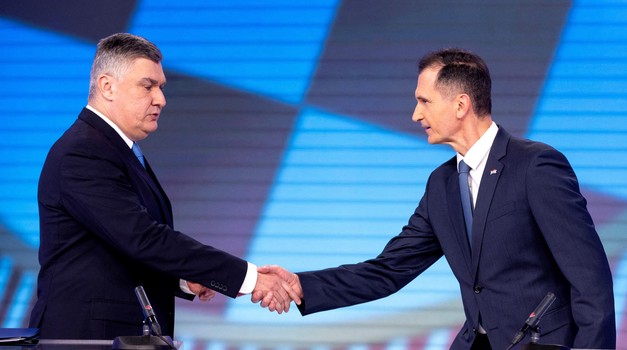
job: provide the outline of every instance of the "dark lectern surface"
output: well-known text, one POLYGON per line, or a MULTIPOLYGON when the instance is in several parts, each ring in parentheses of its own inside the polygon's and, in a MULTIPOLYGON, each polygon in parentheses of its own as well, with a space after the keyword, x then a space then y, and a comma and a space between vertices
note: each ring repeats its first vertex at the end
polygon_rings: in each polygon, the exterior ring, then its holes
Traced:
MULTIPOLYGON (((111 340, 90 340, 78 339, 74 340, 70 339, 41 339, 38 344, 26 345, 12 345, 4 346, 0 345, 0 350, 111 350, 113 341, 111 340)), ((180 350, 182 343, 175 340, 174 345, 180 350)))

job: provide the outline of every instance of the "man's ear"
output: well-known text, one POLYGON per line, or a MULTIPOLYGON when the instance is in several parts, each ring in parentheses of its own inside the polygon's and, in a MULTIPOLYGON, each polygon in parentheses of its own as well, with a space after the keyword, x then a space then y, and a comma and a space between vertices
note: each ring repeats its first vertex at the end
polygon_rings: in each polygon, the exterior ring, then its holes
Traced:
POLYGON ((114 95, 115 90, 114 81, 113 77, 106 74, 102 74, 104 75, 99 76, 97 81, 97 85, 98 91, 101 95, 101 96, 107 100, 112 100, 114 95))
POLYGON ((469 95, 465 94, 460 94, 456 97, 455 104, 456 102, 457 112, 457 118, 460 119, 469 112, 472 106, 471 105, 471 101, 469 95))

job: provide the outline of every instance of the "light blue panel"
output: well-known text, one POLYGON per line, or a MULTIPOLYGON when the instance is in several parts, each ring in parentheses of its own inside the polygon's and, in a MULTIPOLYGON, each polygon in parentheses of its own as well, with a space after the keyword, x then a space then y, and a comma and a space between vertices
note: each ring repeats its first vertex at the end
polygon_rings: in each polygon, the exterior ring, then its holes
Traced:
POLYGON ((625 306, 627 302, 627 254, 623 254, 620 260, 616 266, 613 273, 614 289, 615 300, 616 310, 616 323, 617 329, 621 329, 622 317, 625 311, 625 306))
POLYGON ((381 183, 373 185, 367 184, 356 184, 352 183, 344 184, 319 184, 321 183, 303 184, 296 183, 292 184, 286 184, 274 190, 275 199, 282 201, 319 201, 334 202, 341 201, 347 203, 368 201, 366 202, 385 203, 411 202, 415 203, 418 198, 416 196, 417 191, 407 191, 407 184, 394 184, 390 185, 381 183))
POLYGON ((627 44, 627 8, 624 1, 576 1, 573 6, 552 66, 530 127, 528 137, 548 143, 560 150, 568 157, 576 172, 582 186, 621 199, 627 199, 627 112, 627 44))
POLYGON ((608 77, 601 80, 597 79, 592 80, 583 78, 572 78, 574 79, 563 78, 559 79, 559 82, 552 80, 545 82, 544 90, 544 94, 552 95, 567 94, 576 94, 591 93, 593 94, 597 91, 613 92, 621 96, 621 92, 627 91, 627 80, 619 78, 613 79, 608 77))
POLYGON ((426 145, 420 148, 412 148, 409 146, 402 148, 399 146, 387 149, 375 148, 358 148, 356 147, 344 149, 337 147, 333 152, 329 152, 325 147, 301 149, 293 149, 289 154, 289 158, 285 160, 285 164, 292 166, 320 165, 333 166, 339 165, 346 166, 362 166, 370 164, 372 158, 377 159, 379 167, 389 166, 398 169, 407 169, 412 168, 409 172, 424 165, 427 169, 432 162, 427 158, 423 158, 421 154, 431 152, 436 146, 426 145), (410 160, 411 165, 397 164, 399 158, 410 160), (306 160, 304 165, 298 162, 303 159, 306 160))
MULTIPOLYGON (((426 181, 426 178, 433 169, 422 166, 417 166, 411 167, 407 166, 399 169, 392 168, 388 166, 384 166, 380 168, 366 167, 357 168, 348 166, 344 167, 327 167, 320 165, 314 167, 296 166, 287 168, 280 175, 280 180, 298 183, 302 182, 321 183, 344 183, 349 184, 356 183, 375 184, 385 182, 391 177, 398 177, 398 183, 417 184, 426 181), (408 176, 399 176, 404 174, 408 176)), ((330 152, 334 151, 329 147, 330 152)))
POLYGON ((73 121, 86 103, 89 83, 89 72, 94 53, 93 44, 87 44, 45 31, 25 26, 23 24, 0 18, 0 50, 3 54, 0 58, 0 115, 2 119, 0 126, 0 220, 6 228, 32 247, 38 247, 39 233, 36 191, 40 171, 50 146, 73 121))
MULTIPOLYGON (((566 78, 595 79, 622 79, 627 72, 627 68, 623 63, 614 61, 596 61, 597 58, 590 57, 588 60, 580 61, 560 61, 561 57, 559 53, 550 72, 550 79, 557 78, 561 79, 566 78)), ((573 45, 579 45, 579 49, 586 52, 578 54, 581 56, 585 55, 593 57, 592 53, 599 51, 599 47, 593 43, 589 44, 579 43, 573 43, 573 45)), ((582 91, 581 94, 592 93, 592 96, 596 96, 601 91, 582 91)), ((617 43, 614 49, 619 50, 622 48, 622 44, 617 43)), ((615 90, 609 93, 617 93, 615 90)), ((606 46, 604 49, 608 49, 606 46)))
POLYGON ((32 299, 36 284, 37 276, 36 272, 32 271, 24 271, 17 286, 16 291, 11 301, 8 306, 6 317, 2 325, 5 328, 18 328, 23 327, 24 322, 28 317, 29 306, 32 299))
MULTIPOLYGON (((602 113, 595 114, 589 113, 580 113, 567 116, 563 113, 556 113, 551 118, 547 118, 544 122, 544 126, 547 130, 560 131, 565 133, 575 131, 579 133, 606 133, 610 134, 623 133, 627 132, 627 116, 618 114, 602 113)), ((549 115, 548 111, 545 115, 549 115)))
POLYGON ((437 329, 431 332, 425 345, 423 350, 445 350, 449 348, 448 345, 453 336, 457 334, 447 327, 442 329, 437 329))
POLYGON ((315 68, 338 4, 338 0, 327 0, 312 2, 296 2, 283 0, 261 1, 242 0, 226 2, 215 0, 190 3, 161 0, 141 0, 129 31, 144 36, 158 45, 164 54, 164 68, 214 80, 219 83, 291 103, 301 103, 315 68))
MULTIPOLYGON (((417 206, 431 171, 455 154, 449 147, 430 146, 422 139, 391 131, 369 123, 312 109, 305 109, 299 118, 269 199, 250 246, 248 260, 257 264, 278 264, 295 271, 318 269, 362 261, 377 256, 390 239, 399 233, 417 206)), ((459 297, 459 287, 445 261, 441 260, 420 277, 394 296, 355 307, 312 315, 305 318, 291 313, 284 317, 267 317, 267 321, 282 323, 322 323, 360 320, 418 308, 459 297)), ((235 301, 228 307, 227 318, 232 321, 244 321, 261 317, 257 305, 235 301)))
MULTIPOLYGON (((388 230, 390 225, 388 219, 361 218, 355 219, 332 219, 318 220, 314 218, 297 218, 293 219, 282 217, 274 218, 266 218, 259 223, 257 229, 258 232, 264 232, 264 235, 271 237, 279 241, 287 237, 293 236, 295 226, 299 226, 299 237, 318 237, 322 239, 335 236, 337 232, 342 232, 343 238, 348 236, 360 238, 374 236, 380 236, 382 232, 388 230), (361 228, 355 231, 355 227, 361 228)), ((400 226, 395 230, 400 231, 400 226)), ((279 189, 275 188, 275 193, 279 189)), ((390 232, 391 236, 395 232, 390 232)))
POLYGON ((407 208, 408 204, 415 206, 418 201, 404 203, 400 202, 392 203, 374 202, 340 201, 291 201, 283 202, 275 201, 273 204, 268 206, 262 218, 270 217, 293 218, 303 217, 303 213, 307 213, 307 217, 316 218, 323 220, 326 219, 340 220, 345 219, 355 219, 361 217, 365 214, 375 219, 384 220, 384 219, 395 220, 406 218, 410 212, 402 210, 407 208))
POLYGON ((10 280, 11 275, 13 272, 13 261, 9 257, 5 256, 0 256, 0 300, 4 300, 8 284, 10 280))
MULTIPOLYGON (((558 113, 571 113, 575 115, 581 113, 606 114, 618 114, 623 111, 627 103, 627 97, 616 91, 607 91, 608 95, 603 96, 599 94, 599 91, 587 91, 573 96, 555 96, 545 95, 539 103, 537 113, 545 112, 558 113)), ((624 72, 627 77, 627 63, 624 72)), ((624 120, 624 117, 617 120, 619 121, 624 120)))

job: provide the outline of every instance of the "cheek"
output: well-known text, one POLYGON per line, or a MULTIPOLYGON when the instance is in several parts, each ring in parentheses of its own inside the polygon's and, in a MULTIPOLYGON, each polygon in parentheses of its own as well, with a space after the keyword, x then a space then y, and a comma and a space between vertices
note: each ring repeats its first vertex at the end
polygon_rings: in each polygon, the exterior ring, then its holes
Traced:
POLYGON ((151 105, 151 101, 150 99, 145 97, 146 96, 135 98, 133 107, 135 111, 138 115, 137 117, 139 118, 143 118, 147 113, 151 105))

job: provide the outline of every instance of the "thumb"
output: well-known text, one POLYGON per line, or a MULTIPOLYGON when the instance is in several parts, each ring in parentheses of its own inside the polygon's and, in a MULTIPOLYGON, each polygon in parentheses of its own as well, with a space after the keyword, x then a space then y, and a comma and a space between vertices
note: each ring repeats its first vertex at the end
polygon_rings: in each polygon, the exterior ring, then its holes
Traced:
POLYGON ((271 271, 271 267, 266 265, 257 268, 257 272, 264 274, 270 273, 271 271))

